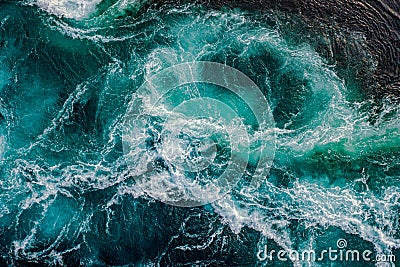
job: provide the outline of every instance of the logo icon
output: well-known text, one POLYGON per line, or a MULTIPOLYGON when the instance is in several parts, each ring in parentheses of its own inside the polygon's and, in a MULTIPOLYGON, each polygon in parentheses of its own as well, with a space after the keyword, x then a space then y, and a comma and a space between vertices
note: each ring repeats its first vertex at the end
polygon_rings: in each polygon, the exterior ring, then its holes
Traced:
POLYGON ((347 240, 345 239, 338 239, 337 242, 337 248, 339 249, 343 249, 347 247, 347 240))

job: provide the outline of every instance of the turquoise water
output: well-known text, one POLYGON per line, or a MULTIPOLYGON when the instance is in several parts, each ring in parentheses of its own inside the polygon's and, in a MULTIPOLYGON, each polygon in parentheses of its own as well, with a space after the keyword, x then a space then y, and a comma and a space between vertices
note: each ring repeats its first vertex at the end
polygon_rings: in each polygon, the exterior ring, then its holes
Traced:
MULTIPOLYGON (((167 266, 301 266, 304 262, 261 261, 256 254, 266 245, 272 249, 309 249, 322 250, 330 246, 336 248, 337 239, 346 239, 350 249, 371 250, 375 254, 399 254, 400 242, 399 230, 400 166, 399 157, 400 133, 399 106, 387 99, 378 101, 367 95, 363 83, 351 79, 358 69, 342 68, 324 56, 317 44, 320 32, 308 36, 299 31, 304 25, 297 20, 275 12, 253 13, 233 9, 215 10, 195 5, 153 7, 141 9, 143 2, 109 1, 80 3, 69 1, 52 2, 38 1, 36 3, 0 2, 0 143, 1 177, 0 208, 1 260, 4 265, 73 265, 104 266, 108 265, 167 266), (195 61, 210 61, 228 65, 244 73, 259 87, 270 107, 275 123, 276 147, 274 160, 268 174, 260 174, 252 169, 251 158, 247 171, 229 194, 208 205, 190 208, 181 208, 159 202, 143 191, 133 174, 154 161, 147 153, 156 147, 155 137, 161 130, 155 119, 152 125, 142 125, 146 135, 145 152, 138 155, 128 168, 122 145, 124 119, 133 95, 143 83, 159 72, 177 64, 195 61), (262 184, 255 190, 250 190, 246 183, 249 178, 260 180, 262 184)), ((172 102, 192 98, 184 93, 202 89, 207 95, 241 108, 241 102, 219 88, 188 85, 167 98, 172 102)), ((311 262, 311 266, 373 266, 378 262, 311 262)), ((238 108, 244 121, 251 125, 254 119, 251 109, 238 108)), ((223 134, 211 136, 221 151, 228 143, 223 134)), ((160 155, 156 163, 165 167, 167 160, 160 155)), ((203 129, 200 124, 193 125, 192 131, 199 133, 203 129)), ((206 174, 218 176, 220 169, 215 168, 206 174)), ((195 113, 199 106, 194 104, 186 110, 195 113)), ((223 163, 226 155, 221 154, 219 160, 223 163)), ((216 121, 210 128, 219 129, 216 121)), ((373 61, 367 68, 374 69, 373 61)))

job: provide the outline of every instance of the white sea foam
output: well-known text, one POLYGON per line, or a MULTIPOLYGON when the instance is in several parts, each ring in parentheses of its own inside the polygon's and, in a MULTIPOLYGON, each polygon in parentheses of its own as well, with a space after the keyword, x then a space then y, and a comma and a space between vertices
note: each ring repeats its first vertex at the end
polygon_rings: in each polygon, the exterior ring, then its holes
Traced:
POLYGON ((102 1, 100 0, 87 0, 83 1, 61 0, 37 0, 32 2, 48 12, 59 16, 76 19, 78 20, 82 19, 87 18, 96 10, 96 6, 102 1))
POLYGON ((395 211, 398 206, 399 190, 393 187, 386 189, 384 197, 393 200, 389 202, 379 199, 369 192, 362 194, 357 193, 351 189, 337 187, 329 189, 310 183, 296 182, 291 189, 279 188, 269 183, 264 190, 247 194, 243 191, 239 194, 241 199, 245 199, 245 201, 237 199, 229 195, 225 198, 217 201, 212 204, 215 210, 231 228, 234 232, 239 233, 245 225, 261 233, 267 238, 273 240, 284 249, 293 249, 291 233, 288 227, 293 220, 297 220, 307 228, 322 228, 332 226, 336 227, 349 234, 353 234, 373 244, 377 252, 383 252, 400 247, 400 241, 392 236, 395 227, 393 223, 397 216, 395 211), (376 226, 366 223, 374 215, 376 226))
MULTIPOLYGON (((103 1, 99 0, 86 0, 82 1, 70 0, 33 0, 28 3, 32 3, 38 6, 44 10, 52 14, 62 17, 70 18, 78 20, 86 19, 91 17, 97 10, 98 5, 103 1)), ((141 8, 143 4, 147 0, 121 0, 111 5, 102 7, 106 9, 100 10, 102 14, 107 17, 112 17, 125 16, 123 15, 134 13, 141 8)))

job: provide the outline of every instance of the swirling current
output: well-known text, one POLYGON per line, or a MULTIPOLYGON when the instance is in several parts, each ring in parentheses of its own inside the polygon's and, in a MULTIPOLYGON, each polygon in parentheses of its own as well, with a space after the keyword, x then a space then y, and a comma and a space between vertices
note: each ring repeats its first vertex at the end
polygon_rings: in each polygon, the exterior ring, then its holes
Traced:
POLYGON ((2 266, 395 266, 400 257, 400 172, 399 39, 399 4, 388 1, 365 2, 289 1, 242 2, 238 1, 192 2, 177 1, 111 0, 73 1, 34 0, 28 1, 0 1, 0 262, 2 266), (233 84, 225 78, 227 73, 239 85, 248 77, 248 91, 222 88, 233 84), (359 22, 353 16, 358 10, 365 15, 359 22), (315 258, 300 257, 305 253, 315 252, 315 258), (223 181, 215 182, 225 171, 229 174, 223 181), (173 184, 185 192, 168 191, 173 184), (193 77, 210 77, 191 83, 193 77), (166 89, 174 83, 175 91, 166 89), (188 202, 194 196, 201 200, 188 202))

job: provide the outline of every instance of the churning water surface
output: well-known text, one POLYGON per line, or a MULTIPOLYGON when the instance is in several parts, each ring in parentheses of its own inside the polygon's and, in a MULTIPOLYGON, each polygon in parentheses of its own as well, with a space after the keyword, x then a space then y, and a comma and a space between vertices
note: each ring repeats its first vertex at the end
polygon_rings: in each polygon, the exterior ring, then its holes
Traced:
MULTIPOLYGON (((349 249, 370 250, 375 255, 400 255, 399 213, 400 203, 400 107, 395 98, 368 93, 389 86, 370 82, 375 72, 384 73, 362 32, 342 30, 327 25, 313 28, 305 18, 273 9, 253 11, 226 7, 214 8, 204 4, 158 4, 142 1, 63 1, 0 1, 0 245, 1 263, 5 265, 36 266, 50 265, 119 266, 123 265, 148 266, 395 266, 390 262, 364 261, 343 262, 328 260, 305 262, 298 259, 260 259, 259 252, 265 249, 299 250, 337 248, 337 240, 344 239, 349 249), (275 122, 265 129, 255 124, 254 110, 232 94, 215 85, 185 84, 166 96, 164 102, 157 103, 143 123, 133 124, 127 161, 123 135, 126 131, 126 115, 143 84, 162 71, 179 64, 199 61, 225 64, 243 73, 255 83, 265 99, 275 122), (164 196, 164 181, 207 184, 220 176, 234 151, 240 161, 246 160, 242 174, 230 192, 212 203, 195 207, 179 207, 162 203, 152 196, 164 196), (241 149, 230 147, 234 131, 238 140, 245 131, 253 132, 248 142, 260 145, 272 131, 274 135, 274 152, 267 172, 257 171, 257 156, 242 159, 241 149), (213 166, 191 165, 177 156, 192 143, 190 158, 204 164, 200 152, 214 156, 213 166), (167 117, 176 119, 169 123, 170 130, 183 129, 178 136, 168 142, 161 138, 167 117), (147 193, 137 176, 146 174, 147 165, 155 168, 147 193), (239 113, 240 117, 227 123, 207 118, 217 114, 222 118, 231 118, 230 111, 239 113), (216 109, 206 106, 218 101, 232 107, 216 109), (207 103, 192 100, 197 94, 207 97, 207 103), (249 187, 249 179, 260 181, 257 187, 249 187), (180 115, 204 114, 192 120, 180 115), (186 105, 179 109, 167 109, 182 102, 186 105), (186 166, 183 171, 171 164, 186 166)), ((149 90, 146 97, 157 98, 157 93, 149 90)), ((146 105, 139 106, 137 112, 142 114, 146 105)), ((397 13, 391 8, 393 20, 397 13)), ((238 147, 246 147, 240 140, 238 147)), ((257 151, 257 145, 248 147, 257 151)))

